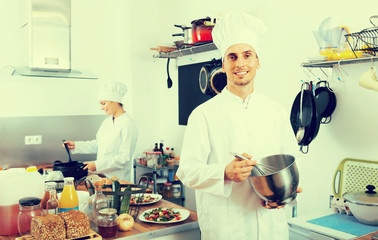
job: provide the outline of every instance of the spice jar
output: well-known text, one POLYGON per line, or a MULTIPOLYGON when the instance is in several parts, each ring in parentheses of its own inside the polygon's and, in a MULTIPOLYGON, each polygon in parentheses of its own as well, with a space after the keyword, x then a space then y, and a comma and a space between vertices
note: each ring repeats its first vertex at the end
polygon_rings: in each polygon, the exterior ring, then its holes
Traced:
POLYGON ((31 223, 32 219, 36 216, 41 216, 41 205, 40 207, 41 199, 39 198, 31 197, 27 197, 19 200, 19 208, 18 221, 17 223, 19 234, 22 235, 26 233, 30 232, 31 223))
POLYGON ((171 182, 166 182, 165 184, 164 182, 163 195, 166 198, 171 198, 173 197, 172 184, 171 182))
POLYGON ((117 216, 117 210, 113 208, 104 208, 99 211, 99 214, 97 218, 97 222, 99 233, 103 238, 107 238, 114 237, 116 234, 117 228, 117 224, 116 220, 117 216))

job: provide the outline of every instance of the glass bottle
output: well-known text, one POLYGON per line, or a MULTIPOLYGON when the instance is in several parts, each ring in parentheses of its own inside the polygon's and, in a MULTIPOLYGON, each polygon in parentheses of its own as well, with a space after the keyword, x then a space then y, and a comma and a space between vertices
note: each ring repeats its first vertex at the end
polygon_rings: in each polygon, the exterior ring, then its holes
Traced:
POLYGON ((33 217, 42 215, 40 206, 41 200, 40 198, 31 197, 27 197, 19 200, 19 212, 17 220, 17 225, 19 234, 22 235, 26 233, 30 232, 31 222, 33 218, 33 217))
POLYGON ((97 232, 98 232, 98 227, 97 220, 98 214, 101 209, 109 208, 110 200, 103 194, 102 189, 102 181, 96 181, 95 183, 94 181, 95 189, 95 194, 90 197, 88 201, 88 215, 90 223, 90 228, 97 232))
POLYGON ((78 210, 79 209, 79 205, 78 196, 73 184, 74 178, 72 177, 66 177, 68 178, 64 178, 64 186, 61 197, 60 198, 60 206, 59 210, 60 212, 64 212, 74 209, 78 210))
POLYGON ((56 191, 55 189, 51 189, 49 195, 50 195, 50 199, 47 201, 46 205, 47 209, 47 213, 50 214, 55 214, 55 215, 59 213, 59 202, 57 196, 56 191))
MULTIPOLYGON (((46 183, 45 184, 45 192, 43 197, 41 201, 41 203, 42 215, 46 215, 46 214, 50 213, 49 209, 47 205, 47 203, 51 198, 51 193, 53 193, 55 197, 56 200, 57 198, 56 189, 56 185, 58 185, 54 182, 48 182, 46 183)), ((54 212, 56 211, 51 211, 54 212)), ((52 213, 55 214, 57 213, 52 213)))
POLYGON ((155 148, 154 146, 153 152, 159 151, 158 143, 155 143, 155 148))
POLYGON ((173 158, 174 160, 175 156, 174 148, 171 148, 170 155, 169 154, 170 158, 173 158))
POLYGON ((105 208, 100 210, 98 215, 97 217, 97 221, 99 233, 103 238, 107 238, 114 237, 116 233, 117 229, 117 220, 116 222, 117 214, 117 210, 113 208, 105 208))

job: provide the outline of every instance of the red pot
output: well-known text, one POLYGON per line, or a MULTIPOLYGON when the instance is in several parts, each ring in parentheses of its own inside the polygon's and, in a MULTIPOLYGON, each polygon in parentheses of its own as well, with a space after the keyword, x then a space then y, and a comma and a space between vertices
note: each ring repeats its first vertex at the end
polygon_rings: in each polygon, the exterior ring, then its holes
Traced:
POLYGON ((210 17, 207 17, 207 18, 195 20, 191 22, 192 26, 192 41, 193 43, 202 42, 212 41, 212 35, 211 33, 214 26, 210 17), (206 21, 206 25, 205 23, 206 21))

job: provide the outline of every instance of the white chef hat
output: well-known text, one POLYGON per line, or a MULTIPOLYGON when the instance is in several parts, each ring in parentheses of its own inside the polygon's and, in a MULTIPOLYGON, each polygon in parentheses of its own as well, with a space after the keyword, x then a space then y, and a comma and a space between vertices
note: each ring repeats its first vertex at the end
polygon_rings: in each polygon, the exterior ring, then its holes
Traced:
POLYGON ((98 84, 99 90, 98 99, 101 100, 112 101, 122 103, 122 100, 125 95, 127 91, 127 88, 125 84, 121 82, 113 81, 99 81, 99 86, 98 84))
POLYGON ((235 44, 242 43, 248 44, 253 47, 256 53, 260 52, 259 51, 260 43, 262 37, 266 33, 267 29, 263 22, 259 19, 253 16, 243 12, 231 12, 225 14, 218 19, 212 31, 213 42, 221 53, 222 60, 228 48, 235 44))

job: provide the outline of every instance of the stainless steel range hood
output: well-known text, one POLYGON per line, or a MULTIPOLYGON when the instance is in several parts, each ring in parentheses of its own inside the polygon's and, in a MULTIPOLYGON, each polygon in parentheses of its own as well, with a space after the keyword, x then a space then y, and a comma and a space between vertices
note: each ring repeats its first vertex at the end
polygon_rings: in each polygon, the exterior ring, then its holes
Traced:
POLYGON ((15 73, 25 76, 53 77, 70 78, 97 78, 93 73, 71 69, 71 0, 30 0, 29 33, 29 66, 16 69, 15 73))

